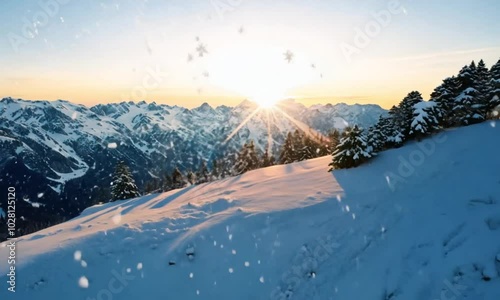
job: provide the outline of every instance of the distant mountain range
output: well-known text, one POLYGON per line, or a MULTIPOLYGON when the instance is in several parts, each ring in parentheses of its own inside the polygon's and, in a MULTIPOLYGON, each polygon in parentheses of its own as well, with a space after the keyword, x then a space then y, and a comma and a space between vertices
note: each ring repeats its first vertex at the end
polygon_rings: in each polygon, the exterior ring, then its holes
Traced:
MULTIPOLYGON (((258 149, 263 152, 271 141, 272 152, 276 157, 287 133, 296 129, 325 133, 333 128, 341 129, 354 123, 366 128, 375 123, 386 111, 377 105, 364 105, 330 104, 307 107, 292 100, 281 101, 274 110, 259 110, 256 104, 246 100, 234 107, 220 106, 214 108, 206 103, 194 109, 144 102, 128 102, 105 104, 88 107, 61 100, 55 101, 31 101, 19 99, 5 98, 0 101, 0 188, 5 191, 8 186, 15 186, 22 199, 18 199, 20 217, 27 219, 53 217, 64 219, 75 215, 90 204, 103 187, 109 187, 115 164, 120 160, 125 160, 130 167, 139 187, 177 166, 182 169, 196 169, 203 160, 207 161, 235 152, 249 139, 253 139, 258 149)), ((5 202, 0 205, 5 209, 5 202)))

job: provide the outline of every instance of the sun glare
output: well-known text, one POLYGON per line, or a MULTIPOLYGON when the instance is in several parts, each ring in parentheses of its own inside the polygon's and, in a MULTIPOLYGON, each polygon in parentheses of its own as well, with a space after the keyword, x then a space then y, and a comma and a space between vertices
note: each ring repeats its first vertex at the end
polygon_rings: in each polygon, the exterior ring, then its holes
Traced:
POLYGON ((211 83, 230 91, 235 92, 246 98, 257 103, 260 107, 267 108, 273 107, 275 103, 288 97, 287 93, 292 89, 309 83, 316 79, 317 75, 311 71, 310 64, 305 57, 296 54, 293 61, 289 62, 283 58, 284 49, 271 47, 256 47, 250 44, 239 44, 241 45, 227 47, 213 54, 208 63, 208 68, 210 71, 210 79, 211 83))

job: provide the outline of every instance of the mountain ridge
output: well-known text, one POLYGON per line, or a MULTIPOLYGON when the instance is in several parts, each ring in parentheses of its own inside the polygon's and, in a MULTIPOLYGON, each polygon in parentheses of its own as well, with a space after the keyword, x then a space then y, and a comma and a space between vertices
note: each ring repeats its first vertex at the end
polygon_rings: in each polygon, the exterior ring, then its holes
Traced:
POLYGON ((257 110, 257 104, 246 100, 234 107, 225 106, 211 107, 207 102, 193 109, 146 101, 99 104, 89 107, 64 100, 51 101, 14 99, 9 97, 0 100, 0 170, 3 174, 0 187, 17 186, 25 198, 22 204, 26 219, 34 218, 41 210, 64 219, 75 214, 107 194, 115 164, 122 159, 129 165, 139 187, 143 189, 146 183, 169 172, 177 166, 182 170, 196 170, 202 162, 235 154, 248 139, 253 139, 259 152, 269 149, 277 157, 286 134, 297 129, 325 134, 332 128, 341 129, 350 124, 369 126, 375 123, 386 111, 376 105, 365 106, 361 105, 317 106, 310 108, 294 101, 287 100, 272 110, 257 110), (30 202, 42 203, 41 207, 32 207, 30 202))

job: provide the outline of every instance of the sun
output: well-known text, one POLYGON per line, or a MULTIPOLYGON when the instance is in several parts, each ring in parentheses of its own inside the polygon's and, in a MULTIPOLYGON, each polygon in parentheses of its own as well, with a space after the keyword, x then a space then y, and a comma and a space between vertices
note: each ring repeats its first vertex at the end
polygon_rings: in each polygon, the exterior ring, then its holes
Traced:
POLYGON ((263 91, 259 93, 252 93, 255 94, 248 99, 256 103, 262 108, 270 109, 276 105, 276 103, 285 98, 284 92, 280 91, 276 89, 270 88, 270 89, 263 91))
POLYGON ((236 93, 256 103, 262 108, 272 108, 279 101, 287 98, 287 93, 297 87, 310 82, 312 77, 310 65, 297 59, 290 63, 283 59, 283 49, 269 46, 257 46, 250 43, 230 46, 222 49, 214 50, 209 59, 207 67, 210 71, 210 83, 236 93))

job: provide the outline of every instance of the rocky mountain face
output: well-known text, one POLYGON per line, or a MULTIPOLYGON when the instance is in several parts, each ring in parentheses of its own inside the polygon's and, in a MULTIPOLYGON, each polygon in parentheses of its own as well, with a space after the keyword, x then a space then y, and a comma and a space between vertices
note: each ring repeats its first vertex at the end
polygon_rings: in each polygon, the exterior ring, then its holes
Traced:
MULTIPOLYGON (((366 128, 375 123, 385 110, 376 105, 364 105, 330 104, 307 107, 292 100, 281 101, 274 109, 260 109, 254 102, 244 101, 235 107, 221 106, 214 108, 206 103, 194 109, 144 102, 127 102, 97 105, 90 108, 65 101, 30 101, 18 99, 4 98, 0 102, 0 189, 6 191, 9 186, 15 186, 17 193, 17 216, 21 222, 35 222, 42 227, 74 216, 81 210, 107 195, 115 164, 124 159, 130 167, 140 189, 147 182, 168 172, 176 165, 181 169, 197 169, 202 160, 206 161, 236 152, 248 139, 253 139, 257 148, 262 151, 270 147, 274 156, 278 156, 280 147, 287 133, 299 129, 315 135, 324 134, 333 128, 341 129, 354 123, 366 128)), ((1 206, 5 212, 6 203, 2 203, 1 206)))

